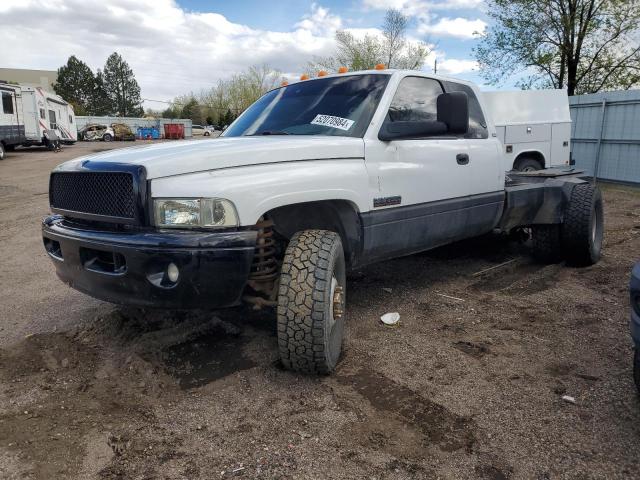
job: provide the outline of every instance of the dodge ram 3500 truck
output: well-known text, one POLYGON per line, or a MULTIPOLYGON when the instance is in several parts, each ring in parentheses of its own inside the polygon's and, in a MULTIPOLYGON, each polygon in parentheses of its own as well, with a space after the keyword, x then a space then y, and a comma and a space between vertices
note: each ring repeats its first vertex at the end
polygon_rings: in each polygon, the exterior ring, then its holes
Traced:
POLYGON ((545 170, 505 176, 502 149, 477 87, 468 82, 411 71, 376 70, 326 76, 272 89, 251 106, 215 141, 185 141, 114 150, 73 160, 56 167, 50 176, 50 204, 52 215, 43 220, 43 242, 61 280, 87 294, 113 303, 173 309, 230 307, 243 301, 276 309, 279 352, 284 366, 300 372, 330 373, 340 358, 345 320, 346 272, 364 265, 425 250, 494 231, 509 232, 519 228, 531 234, 534 253, 545 261, 564 259, 573 264, 589 265, 599 260, 603 234, 602 200, 599 190, 570 171, 545 170))

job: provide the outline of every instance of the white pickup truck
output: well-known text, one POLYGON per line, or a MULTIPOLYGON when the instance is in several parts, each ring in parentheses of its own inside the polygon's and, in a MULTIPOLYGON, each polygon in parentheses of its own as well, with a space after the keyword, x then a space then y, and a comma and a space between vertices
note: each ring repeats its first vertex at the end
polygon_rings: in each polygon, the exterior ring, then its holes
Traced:
POLYGON ((546 170, 505 176, 501 144, 476 86, 467 82, 410 71, 381 70, 334 75, 299 82, 270 91, 253 104, 215 141, 186 141, 115 150, 70 161, 55 168, 50 177, 50 206, 53 214, 42 221, 43 242, 61 280, 84 293, 114 303, 163 308, 217 308, 233 306, 245 301, 257 307, 276 307, 279 352, 284 366, 300 372, 330 373, 340 358, 346 312, 346 273, 354 268, 495 231, 511 232, 519 228, 531 234, 534 253, 542 260, 587 265, 599 260, 603 234, 602 200, 599 190, 572 171, 546 170))

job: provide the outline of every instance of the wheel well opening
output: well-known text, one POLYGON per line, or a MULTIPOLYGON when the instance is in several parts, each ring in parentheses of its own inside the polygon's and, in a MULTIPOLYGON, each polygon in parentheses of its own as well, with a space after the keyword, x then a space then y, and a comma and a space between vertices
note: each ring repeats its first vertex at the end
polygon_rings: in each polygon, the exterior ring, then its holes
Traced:
POLYGON ((288 240, 297 232, 303 230, 316 229, 334 231, 340 235, 347 264, 351 265, 355 263, 361 247, 361 223, 357 207, 347 200, 326 200, 309 202, 278 207, 265 213, 264 218, 273 221, 276 233, 288 240))
POLYGON ((518 168, 520 163, 526 159, 532 159, 538 161, 541 165, 544 169, 546 166, 545 158, 543 154, 537 151, 527 151, 519 154, 514 161, 513 167, 518 168))

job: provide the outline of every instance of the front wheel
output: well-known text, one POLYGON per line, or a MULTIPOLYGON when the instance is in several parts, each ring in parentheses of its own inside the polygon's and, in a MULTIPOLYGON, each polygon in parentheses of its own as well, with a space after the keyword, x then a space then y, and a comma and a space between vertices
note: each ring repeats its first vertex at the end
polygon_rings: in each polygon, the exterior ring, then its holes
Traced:
POLYGON ((107 133, 103 135, 103 141, 107 142, 111 142, 113 139, 112 135, 108 133, 107 133))
POLYGON ((322 230, 306 230, 297 233, 293 236, 286 250, 282 266, 278 296, 277 317, 278 339, 280 357, 284 367, 301 373, 320 374, 329 374, 334 370, 340 358, 344 333, 345 315, 346 273, 344 254, 340 236, 334 232, 322 230))
POLYGON ((5 149, 3 144, 1 142, 0 145, 0 160, 4 160, 5 156, 5 149))

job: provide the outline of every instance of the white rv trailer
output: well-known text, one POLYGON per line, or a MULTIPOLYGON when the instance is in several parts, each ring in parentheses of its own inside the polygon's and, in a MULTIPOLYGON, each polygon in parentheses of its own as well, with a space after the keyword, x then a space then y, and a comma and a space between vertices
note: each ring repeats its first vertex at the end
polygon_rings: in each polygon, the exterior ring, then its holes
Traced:
POLYGON ((22 99, 26 141, 25 146, 46 144, 44 134, 44 130, 54 130, 61 142, 71 144, 77 141, 77 132, 75 114, 72 106, 58 95, 46 91, 39 87, 32 87, 22 86, 22 99))
POLYGON ((570 165, 570 152, 571 120, 566 90, 528 90, 524 91, 509 91, 483 92, 486 107, 491 113, 496 129, 497 135, 503 145, 503 152, 505 163, 505 170, 529 171, 553 167, 564 167, 570 165))
POLYGON ((0 82, 0 160, 4 159, 5 152, 14 149, 16 145, 22 144, 25 140, 25 129, 22 108, 22 101, 19 86, 0 82))

